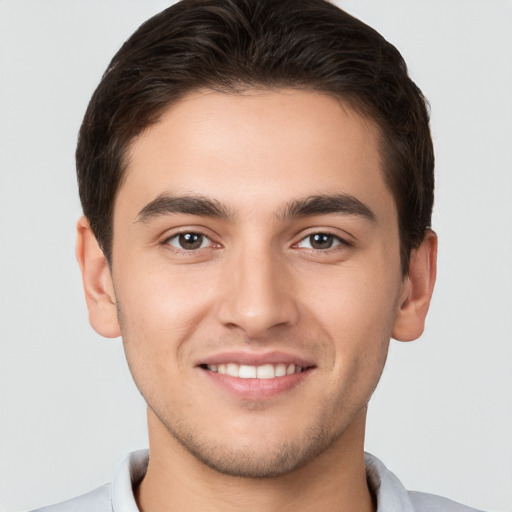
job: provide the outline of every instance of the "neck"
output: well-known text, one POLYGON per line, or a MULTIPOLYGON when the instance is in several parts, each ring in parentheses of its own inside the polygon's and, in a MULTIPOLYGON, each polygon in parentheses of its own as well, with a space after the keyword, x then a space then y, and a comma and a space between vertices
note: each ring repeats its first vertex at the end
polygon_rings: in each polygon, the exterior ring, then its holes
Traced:
POLYGON ((256 512, 297 512, 353 510, 364 512, 373 512, 375 508, 367 485, 363 449, 366 409, 363 409, 341 436, 325 451, 303 467, 283 476, 262 479, 235 477, 222 474, 206 466, 192 455, 173 438, 169 434, 152 412, 148 412, 150 448, 150 459, 146 475, 136 491, 136 499, 141 512, 206 512, 250 510, 256 512))

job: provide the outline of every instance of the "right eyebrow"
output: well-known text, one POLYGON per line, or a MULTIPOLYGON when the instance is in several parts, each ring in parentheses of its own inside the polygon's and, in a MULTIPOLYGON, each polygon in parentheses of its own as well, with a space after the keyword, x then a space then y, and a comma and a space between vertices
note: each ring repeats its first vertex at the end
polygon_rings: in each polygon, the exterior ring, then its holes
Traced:
POLYGON ((232 219, 233 215, 226 206, 217 201, 201 196, 174 196, 166 194, 162 194, 144 206, 140 211, 137 216, 136 222, 146 223, 156 217, 171 214, 186 214, 210 217, 226 220, 232 219))

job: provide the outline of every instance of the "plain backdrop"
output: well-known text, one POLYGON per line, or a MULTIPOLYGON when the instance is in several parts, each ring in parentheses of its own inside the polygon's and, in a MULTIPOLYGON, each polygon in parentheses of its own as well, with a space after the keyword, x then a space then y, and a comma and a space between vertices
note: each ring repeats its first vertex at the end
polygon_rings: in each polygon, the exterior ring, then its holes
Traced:
MULTIPOLYGON (((17 512, 78 495, 110 480, 116 463, 126 452, 146 446, 145 408, 127 370, 120 340, 103 340, 90 328, 74 253, 74 225, 80 213, 74 173, 76 134, 88 101, 111 57, 125 39, 146 19, 171 3, 160 0, 0 0, 0 511, 17 512)), ((508 0, 346 0, 337 3, 376 28, 399 48, 409 64, 410 72, 431 103, 433 135, 437 154, 437 197, 433 224, 440 238, 438 283, 424 336, 414 343, 392 342, 388 365, 370 406, 366 449, 380 457, 408 488, 436 493, 490 511, 512 510, 512 156, 512 2, 508 0)))

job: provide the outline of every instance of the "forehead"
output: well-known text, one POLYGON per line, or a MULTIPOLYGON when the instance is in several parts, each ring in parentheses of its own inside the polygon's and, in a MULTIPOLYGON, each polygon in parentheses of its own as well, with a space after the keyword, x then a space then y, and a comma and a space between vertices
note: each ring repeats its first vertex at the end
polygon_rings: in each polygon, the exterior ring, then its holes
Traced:
POLYGON ((131 145, 128 152, 126 176, 119 191, 116 204, 127 202, 141 206, 162 194, 183 195, 204 195, 229 204, 234 209, 250 207, 276 209, 280 207, 279 203, 300 196, 330 193, 352 194, 366 201, 381 200, 383 193, 389 203, 391 197, 384 182, 379 149, 379 131, 375 124, 338 99, 316 92, 292 90, 266 91, 257 90, 239 94, 208 91, 196 92, 171 105, 156 123, 147 128, 131 145))

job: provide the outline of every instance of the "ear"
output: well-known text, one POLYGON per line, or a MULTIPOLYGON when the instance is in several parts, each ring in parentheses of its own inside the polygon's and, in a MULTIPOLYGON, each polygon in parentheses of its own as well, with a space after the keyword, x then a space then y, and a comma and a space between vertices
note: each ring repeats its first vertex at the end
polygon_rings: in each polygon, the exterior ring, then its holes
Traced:
POLYGON ((87 217, 81 217, 77 224, 76 256, 81 270, 86 301, 89 313, 89 321, 94 330, 104 337, 113 338, 121 335, 117 314, 115 292, 109 266, 103 253, 91 229, 87 217))
POLYGON ((404 289, 399 302, 392 333, 392 337, 400 341, 411 341, 416 339, 423 333, 425 321, 433 291, 436 277, 437 259, 437 236, 432 230, 428 230, 423 241, 419 247, 412 251, 408 275, 404 280, 404 289))

